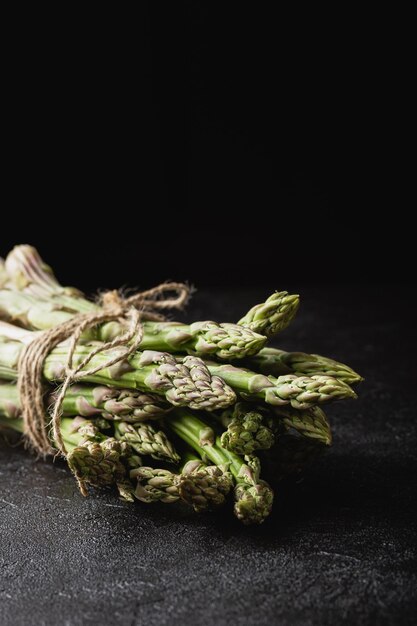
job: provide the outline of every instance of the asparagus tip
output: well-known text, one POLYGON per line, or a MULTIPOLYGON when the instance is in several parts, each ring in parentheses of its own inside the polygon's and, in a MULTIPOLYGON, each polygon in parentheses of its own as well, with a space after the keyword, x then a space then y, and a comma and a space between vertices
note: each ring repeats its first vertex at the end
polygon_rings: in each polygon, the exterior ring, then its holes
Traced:
POLYGON ((273 492, 270 486, 264 480, 260 480, 255 484, 249 484, 242 482, 238 483, 235 489, 235 499, 234 512, 237 518, 245 525, 260 524, 268 517, 272 509, 273 499, 273 492))

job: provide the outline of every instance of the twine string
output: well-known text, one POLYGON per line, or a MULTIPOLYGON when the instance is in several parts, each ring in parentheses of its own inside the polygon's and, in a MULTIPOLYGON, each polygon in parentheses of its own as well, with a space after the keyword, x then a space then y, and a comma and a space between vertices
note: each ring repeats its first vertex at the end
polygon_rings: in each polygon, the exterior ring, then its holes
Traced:
POLYGON ((74 383, 125 360, 137 350, 143 338, 144 330, 142 321, 162 321, 167 318, 160 311, 179 310, 185 306, 190 294, 190 289, 186 284, 170 282, 162 284, 146 291, 136 293, 126 298, 122 298, 117 291, 108 291, 101 296, 99 311, 90 313, 80 313, 57 326, 37 334, 31 342, 23 347, 19 360, 18 373, 18 386, 24 423, 24 433, 30 447, 39 455, 60 454, 65 456, 67 452, 61 431, 62 404, 68 388, 74 383), (49 421, 44 404, 43 368, 46 357, 58 344, 69 339, 63 382, 56 395, 49 421), (101 343, 91 351, 74 367, 74 357, 79 340, 85 331, 95 326, 116 320, 126 330, 110 341, 101 343), (112 353, 98 365, 85 369, 94 357, 116 348, 122 348, 116 353, 112 353), (54 443, 52 448, 48 435, 49 428, 54 443), (175 294, 168 298, 168 292, 175 294))

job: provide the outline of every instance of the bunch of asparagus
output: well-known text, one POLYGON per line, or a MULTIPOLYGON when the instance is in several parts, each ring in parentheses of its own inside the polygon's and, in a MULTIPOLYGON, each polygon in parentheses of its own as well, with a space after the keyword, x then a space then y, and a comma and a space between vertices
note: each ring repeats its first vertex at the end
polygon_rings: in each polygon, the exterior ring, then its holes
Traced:
MULTIPOLYGON (((180 501, 200 511, 223 505, 231 491, 236 516, 245 524, 261 523, 271 513, 273 490, 261 475, 261 465, 273 468, 272 481, 297 473, 332 443, 330 425, 320 405, 328 401, 356 397, 351 386, 362 379, 351 368, 326 357, 265 347, 266 342, 287 327, 297 312, 300 297, 283 292, 273 293, 264 303, 256 305, 236 324, 199 321, 188 325, 176 322, 143 322, 144 332, 139 351, 113 366, 107 367, 108 353, 93 356, 89 366, 103 368, 67 390, 62 409, 61 433, 65 445, 67 462, 86 495, 88 485, 97 488, 114 485, 123 499, 130 501, 174 503, 180 501)), ((67 321, 79 313, 98 311, 98 305, 87 299, 75 288, 61 286, 33 247, 22 245, 14 248, 0 265, 0 423, 1 429, 23 432, 20 401, 16 383, 19 359, 23 349, 40 332, 67 321)), ((69 346, 68 340, 53 348, 42 365, 45 388, 45 413, 54 404, 57 384, 64 379, 69 346)), ((101 342, 112 340, 123 332, 122 324, 113 321, 99 325, 84 332, 75 350, 73 362, 76 366, 101 342)))

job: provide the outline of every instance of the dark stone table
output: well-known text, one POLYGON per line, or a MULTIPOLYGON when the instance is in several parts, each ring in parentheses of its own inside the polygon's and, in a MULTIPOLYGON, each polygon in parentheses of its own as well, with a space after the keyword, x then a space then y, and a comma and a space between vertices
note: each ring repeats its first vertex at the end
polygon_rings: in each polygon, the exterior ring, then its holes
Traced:
MULTIPOLYGON (((302 309, 292 327, 283 334, 279 344, 284 348, 320 352, 348 362, 367 378, 359 390, 359 401, 333 405, 329 411, 334 429, 334 448, 311 468, 302 481, 288 483, 277 490, 274 514, 259 528, 245 528, 224 512, 197 516, 174 506, 126 505, 110 491, 82 498, 64 464, 37 462, 22 449, 0 442, 0 539, 1 543, 0 622, 2 626, 113 624, 117 625, 248 624, 416 624, 417 590, 416 561, 416 408, 412 394, 416 393, 415 321, 411 303, 393 287, 355 288, 303 289, 302 309)), ((202 293, 196 296, 190 315, 233 321, 253 302, 264 298, 265 291, 202 293)))

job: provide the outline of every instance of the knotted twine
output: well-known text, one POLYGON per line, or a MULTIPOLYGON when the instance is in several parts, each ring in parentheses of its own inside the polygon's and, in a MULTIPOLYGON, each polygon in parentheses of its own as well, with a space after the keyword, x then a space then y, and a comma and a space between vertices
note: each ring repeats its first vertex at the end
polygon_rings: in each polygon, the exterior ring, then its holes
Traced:
POLYGON ((186 284, 173 282, 161 284, 149 290, 137 293, 127 298, 121 297, 117 291, 106 292, 101 296, 97 312, 75 314, 71 319, 51 329, 37 333, 35 338, 22 349, 18 367, 18 387, 24 424, 24 434, 30 448, 41 456, 53 454, 65 456, 67 452, 61 433, 61 420, 63 400, 70 385, 124 360, 137 350, 142 340, 144 331, 142 321, 163 321, 167 318, 160 311, 182 309, 188 300, 191 290, 186 284), (49 421, 44 403, 43 368, 45 359, 54 347, 65 340, 69 340, 63 383, 56 394, 49 421), (119 322, 125 331, 110 341, 102 343, 93 349, 77 366, 73 366, 74 353, 83 332, 97 325, 113 321, 119 322), (116 355, 114 351, 109 358, 95 367, 84 369, 96 355, 120 347, 116 355), (49 428, 54 444, 53 449, 48 436, 49 428), (169 298, 166 292, 173 292, 174 296, 169 298))

